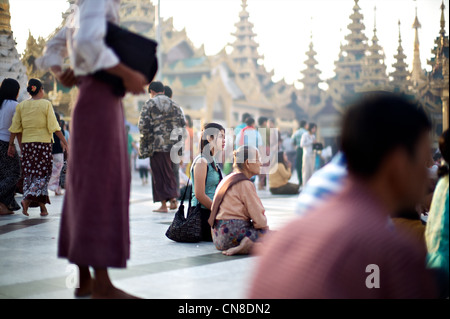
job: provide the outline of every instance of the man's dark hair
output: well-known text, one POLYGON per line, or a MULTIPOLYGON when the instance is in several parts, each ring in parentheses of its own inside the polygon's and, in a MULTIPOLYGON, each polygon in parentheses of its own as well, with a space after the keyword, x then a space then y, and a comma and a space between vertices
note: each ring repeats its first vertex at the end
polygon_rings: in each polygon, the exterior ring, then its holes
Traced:
POLYGON ((255 124, 255 119, 252 117, 248 117, 250 118, 247 118, 246 122, 245 122, 247 126, 253 126, 251 125, 255 124))
POLYGON ((302 120, 300 123, 300 128, 305 128, 305 127, 307 123, 307 121, 306 120, 302 120))
POLYGON ((171 98, 173 97, 173 93, 172 89, 168 86, 165 86, 164 89, 164 93, 167 97, 171 98))
POLYGON ((266 122, 268 121, 268 118, 263 116, 262 116, 260 117, 259 117, 258 121, 258 125, 261 126, 266 122))
POLYGON ((155 82, 150 83, 148 90, 148 92, 153 91, 157 93, 163 93, 164 91, 164 87, 163 83, 157 81, 153 81, 155 82))
POLYGON ((385 92, 374 92, 365 95, 349 108, 344 117, 342 127, 341 148, 347 158, 349 172, 363 178, 369 178, 374 176, 385 158, 395 150, 399 148, 405 149, 412 158, 414 158, 417 145, 423 134, 431 130, 431 123, 423 109, 418 103, 414 103, 408 100, 403 96, 397 94, 385 92))
POLYGON ((244 113, 242 116, 242 123, 246 123, 247 119, 252 116, 248 113, 244 113))

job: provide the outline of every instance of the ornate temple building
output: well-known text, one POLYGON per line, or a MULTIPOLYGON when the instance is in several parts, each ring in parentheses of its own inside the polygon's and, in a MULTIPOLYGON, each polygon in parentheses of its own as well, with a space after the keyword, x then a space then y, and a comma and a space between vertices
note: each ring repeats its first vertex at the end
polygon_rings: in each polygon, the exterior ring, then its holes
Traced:
MULTIPOLYGON (((273 82, 273 71, 267 71, 264 66, 264 57, 260 52, 246 0, 242 0, 241 11, 237 13, 233 43, 224 43, 224 47, 217 55, 207 56, 203 46, 198 48, 191 42, 185 30, 175 30, 172 18, 160 21, 161 39, 158 48, 160 56, 160 80, 173 89, 174 98, 193 119, 203 122, 216 121, 230 128, 239 124, 242 114, 247 111, 257 117, 265 116, 275 119, 278 127, 285 132, 297 129, 298 121, 304 119, 318 124, 320 140, 327 146, 331 145, 336 152, 341 118, 348 101, 356 93, 377 90, 400 91, 420 101, 433 121, 433 132, 435 140, 448 125, 449 45, 445 30, 444 5, 441 6, 440 30, 431 57, 428 62, 433 71, 427 73, 422 67, 420 60, 419 30, 421 26, 417 12, 412 26, 415 33, 414 56, 411 71, 405 61, 406 55, 402 46, 401 30, 399 25, 399 42, 392 73, 387 75, 384 50, 377 36, 376 19, 370 41, 365 33, 364 17, 359 6, 359 0, 355 0, 345 38, 341 45, 338 58, 335 62, 335 77, 321 80, 312 35, 300 79, 304 87, 299 90, 283 81, 273 82), (321 82, 329 85, 327 90, 320 89, 321 82)), ((26 72, 19 62, 9 23, 8 1, 0 0, 0 48, 2 77, 5 69, 26 82, 26 76, 42 78, 56 110, 68 117, 77 93, 77 89, 68 90, 55 81, 50 73, 43 73, 34 67, 34 60, 41 55, 45 43, 43 39, 35 39, 30 35, 21 60, 26 67, 26 72)), ((156 9, 150 0, 121 0, 121 26, 153 39, 157 39, 156 9)), ((124 103, 127 119, 130 124, 137 124, 140 110, 149 97, 145 94, 141 96, 125 96, 124 103)), ((72 11, 70 7, 62 16, 61 28, 66 16, 72 11)), ((73 5, 74 0, 68 0, 69 5, 73 5)))
POLYGON ((387 76, 386 71, 384 51, 378 40, 376 33, 376 21, 370 47, 364 32, 365 28, 358 0, 354 0, 353 11, 350 16, 351 22, 348 26, 349 34, 345 37, 346 43, 342 44, 338 59, 335 63, 336 67, 334 77, 325 81, 329 86, 328 90, 322 91, 319 86, 320 80, 318 76, 320 71, 314 58, 315 53, 311 42, 305 63, 307 67, 303 74, 302 82, 304 87, 298 94, 302 111, 297 111, 297 114, 303 114, 303 118, 318 123, 319 137, 326 145, 331 145, 336 152, 340 121, 347 103, 356 93, 377 90, 384 90, 402 92, 411 98, 420 101, 433 123, 433 131, 434 147, 437 148, 437 140, 443 130, 448 129, 449 73, 449 50, 448 37, 445 32, 444 4, 441 5, 441 16, 439 36, 435 40, 436 45, 432 52, 432 58, 427 62, 433 69, 428 73, 422 69, 420 61, 420 50, 418 30, 421 26, 416 11, 416 15, 413 25, 415 32, 414 55, 412 71, 408 71, 408 65, 405 61, 406 57, 402 45, 401 30, 399 21, 399 44, 393 65, 394 71, 387 76))
MULTIPOLYGON (((265 116, 276 118, 279 126, 293 128, 298 124, 292 122, 293 112, 284 107, 291 101, 291 97, 295 90, 293 85, 289 86, 283 81, 276 83, 272 82, 273 72, 267 72, 262 64, 263 57, 258 53, 258 44, 255 40, 256 35, 253 30, 253 25, 249 20, 246 0, 243 0, 238 22, 235 24, 236 30, 233 34, 235 41, 223 48, 216 56, 206 56, 203 46, 199 48, 195 47, 188 37, 185 30, 178 31, 174 28, 172 18, 161 21, 161 42, 158 48, 160 52, 160 74, 162 82, 171 87, 174 93, 174 98, 183 108, 185 114, 190 115, 192 119, 206 122, 215 121, 227 127, 233 127, 239 124, 243 113, 248 112, 254 115, 256 119, 260 116, 265 116), (229 55, 226 51, 227 46, 233 49, 229 55)), ((126 0, 122 2, 121 15, 121 25, 133 31, 151 38, 156 38, 155 13, 155 8, 149 0, 126 0)), ((148 99, 148 95, 137 97, 127 96, 124 101, 129 122, 133 124, 137 123, 141 107, 148 99)))
POLYGON ((16 45, 11 28, 10 19, 11 19, 9 1, 7 0, 0 0, 0 83, 6 78, 13 78, 19 82, 21 89, 19 95, 19 101, 21 101, 28 98, 28 94, 26 90, 28 80, 26 70, 24 66, 21 62, 20 57, 16 49, 16 45))

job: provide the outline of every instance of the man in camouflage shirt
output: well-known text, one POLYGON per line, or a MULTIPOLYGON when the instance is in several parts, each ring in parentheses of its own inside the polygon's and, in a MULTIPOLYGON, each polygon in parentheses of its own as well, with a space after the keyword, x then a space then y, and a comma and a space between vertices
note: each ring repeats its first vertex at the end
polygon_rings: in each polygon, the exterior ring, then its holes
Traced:
POLYGON ((176 209, 178 193, 177 184, 172 169, 172 162, 170 154, 172 149, 180 140, 185 134, 185 121, 183 113, 180 107, 172 100, 168 97, 164 95, 164 85, 160 82, 152 82, 149 87, 149 91, 151 98, 143 107, 140 115, 139 126, 141 137, 140 141, 139 158, 150 158, 152 174, 153 198, 154 202, 161 202, 162 206, 153 212, 168 212, 166 202, 170 200, 170 209, 176 209))

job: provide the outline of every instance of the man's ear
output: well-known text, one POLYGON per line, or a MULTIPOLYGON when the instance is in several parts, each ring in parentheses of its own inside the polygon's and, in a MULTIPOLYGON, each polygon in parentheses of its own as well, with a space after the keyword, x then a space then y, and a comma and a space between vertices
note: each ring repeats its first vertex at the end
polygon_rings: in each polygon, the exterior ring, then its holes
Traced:
POLYGON ((406 150, 402 148, 398 148, 391 152, 385 159, 381 165, 379 171, 385 173, 391 185, 395 189, 401 187, 402 181, 408 181, 407 177, 410 159, 406 150))

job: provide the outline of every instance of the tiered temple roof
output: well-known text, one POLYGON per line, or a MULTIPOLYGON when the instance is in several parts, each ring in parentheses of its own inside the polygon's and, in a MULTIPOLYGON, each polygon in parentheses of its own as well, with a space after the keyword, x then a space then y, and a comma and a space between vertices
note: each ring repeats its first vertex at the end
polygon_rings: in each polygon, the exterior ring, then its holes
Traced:
POLYGON ((363 23, 363 15, 360 11, 359 0, 354 0, 353 13, 349 16, 352 22, 347 26, 350 33, 345 37, 346 43, 342 45, 338 61, 335 62, 335 78, 328 80, 329 88, 329 93, 335 104, 335 108, 342 112, 342 108, 347 98, 356 92, 360 91, 363 85, 362 79, 362 74, 365 61, 365 55, 368 48, 367 42, 367 38, 364 33, 365 27, 363 23))
POLYGON ((238 67, 237 75, 242 79, 247 79, 255 74, 257 78, 262 86, 268 85, 270 81, 270 75, 265 69, 263 65, 258 63, 265 58, 258 53, 259 45, 254 38, 258 35, 253 31, 254 25, 249 20, 249 13, 247 10, 247 0, 242 0, 242 10, 239 15, 239 21, 235 24, 236 30, 232 35, 236 38, 234 42, 229 45, 233 48, 230 56, 233 61, 238 67))
POLYGON ((317 53, 314 49, 313 41, 311 36, 311 41, 309 45, 309 49, 306 53, 308 58, 304 63, 307 67, 302 71, 303 77, 300 81, 304 86, 301 94, 306 101, 311 105, 317 104, 319 101, 321 93, 321 88, 320 90, 319 85, 322 81, 320 78, 321 71, 317 67, 318 63, 315 57, 317 53))
POLYGON ((379 40, 376 33, 377 32, 376 23, 376 7, 375 10, 375 20, 373 33, 372 42, 368 49, 368 53, 363 70, 362 78, 363 84, 363 88, 368 90, 385 89, 388 84, 388 78, 386 72, 386 66, 384 62, 385 58, 384 51, 382 47, 378 42, 379 40))
POLYGON ((399 41, 398 39, 399 45, 397 50, 397 54, 393 57, 397 60, 392 66, 395 70, 389 75, 392 77, 392 81, 390 83, 393 88, 397 91, 403 91, 405 92, 409 90, 410 82, 410 78, 411 74, 408 70, 408 64, 404 61, 407 57, 404 52, 402 45, 401 30, 401 23, 399 19, 398 23, 399 29, 399 41))

